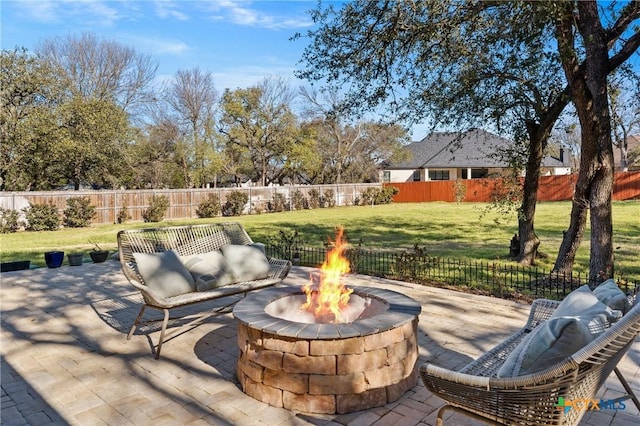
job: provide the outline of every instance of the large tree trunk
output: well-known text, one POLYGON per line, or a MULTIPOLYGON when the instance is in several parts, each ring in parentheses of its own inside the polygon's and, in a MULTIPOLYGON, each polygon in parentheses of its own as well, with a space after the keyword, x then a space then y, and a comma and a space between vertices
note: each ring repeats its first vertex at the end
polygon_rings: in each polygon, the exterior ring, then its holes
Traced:
POLYGON ((517 259, 518 263, 526 266, 535 264, 537 252, 540 242, 534 230, 534 223, 537 200, 537 193, 539 185, 540 168, 543 156, 543 147, 544 143, 543 139, 539 133, 539 127, 535 123, 529 122, 527 126, 529 137, 529 151, 523 188, 523 197, 518 218, 518 229, 520 245, 519 255, 517 259))
MULTIPOLYGON (((601 281, 613 272, 613 254, 611 196, 613 185, 613 154, 607 90, 607 76, 609 72, 609 61, 605 34, 598 17, 597 4, 593 2, 578 2, 577 6, 579 11, 578 28, 585 42, 586 55, 584 73, 577 71, 575 57, 564 58, 563 63, 572 92, 575 106, 582 129, 582 154, 580 170, 575 192, 569 229, 565 234, 554 269, 566 272, 572 267, 576 251, 582 237, 587 208, 591 208, 591 246, 589 279, 593 282, 601 281)), ((571 36, 559 41, 562 50, 563 42, 572 42, 571 36)), ((566 37, 566 27, 560 29, 566 37)))
POLYGON ((534 222, 537 203, 537 193, 539 185, 540 170, 545 149, 553 126, 569 101, 569 87, 566 87, 562 93, 553 104, 549 106, 541 116, 539 122, 529 121, 526 124, 529 141, 529 151, 523 188, 523 197, 518 219, 519 242, 520 240, 518 262, 523 265, 535 265, 540 242, 534 230, 534 222))
POLYGON ((614 174, 612 134, 607 79, 609 72, 609 60, 607 43, 604 30, 601 26, 596 3, 578 4, 581 18, 577 26, 585 39, 587 56, 586 71, 586 84, 591 94, 593 103, 580 106, 586 111, 585 115, 593 125, 593 130, 595 134, 596 154, 595 160, 596 170, 591 188, 589 200, 591 208, 591 242, 590 273, 589 277, 591 282, 600 282, 613 276, 614 263, 613 252, 612 195, 614 174))
POLYGON ((572 201, 572 207, 569 226, 567 230, 563 232, 563 239, 553 268, 553 272, 561 274, 568 274, 572 271, 575 258, 583 237, 589 209, 589 201, 586 196, 590 191, 590 185, 592 178, 591 173, 587 172, 590 167, 591 160, 587 161, 587 153, 583 152, 581 155, 581 161, 580 170, 576 184, 572 201))

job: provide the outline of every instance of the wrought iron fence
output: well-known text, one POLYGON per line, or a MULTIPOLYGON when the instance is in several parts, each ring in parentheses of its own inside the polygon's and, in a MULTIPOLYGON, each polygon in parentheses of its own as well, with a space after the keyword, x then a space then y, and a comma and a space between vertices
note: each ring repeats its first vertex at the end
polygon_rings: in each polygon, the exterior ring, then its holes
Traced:
MULTIPOLYGON (((542 268, 521 266, 514 264, 502 264, 495 262, 483 262, 427 256, 418 246, 412 250, 397 251, 364 249, 356 246, 347 251, 352 273, 388 278, 440 287, 446 287, 504 298, 530 300, 541 298, 560 300, 573 290, 585 284, 590 284, 588 273, 572 273, 568 274, 554 273, 542 268)), ((295 245, 267 244, 266 249, 268 255, 291 260, 295 265, 317 267, 323 263, 326 257, 327 248, 309 247, 295 245)), ((618 284, 628 295, 640 291, 640 282, 623 279, 617 279, 618 284)))

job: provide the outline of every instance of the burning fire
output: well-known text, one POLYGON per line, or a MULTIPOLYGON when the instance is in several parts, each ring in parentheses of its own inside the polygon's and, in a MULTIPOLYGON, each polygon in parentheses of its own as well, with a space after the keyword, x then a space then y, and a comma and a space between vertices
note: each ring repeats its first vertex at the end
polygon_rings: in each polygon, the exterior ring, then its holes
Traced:
POLYGON ((323 319, 333 318, 334 323, 344 322, 341 310, 348 306, 350 295, 353 291, 341 283, 341 275, 350 271, 350 266, 348 260, 344 255, 347 245, 343 240, 343 228, 339 228, 337 232, 334 248, 327 253, 327 258, 321 266, 320 280, 317 286, 313 286, 311 282, 303 287, 307 297, 306 302, 300 308, 309 312, 313 312, 316 318, 323 319))

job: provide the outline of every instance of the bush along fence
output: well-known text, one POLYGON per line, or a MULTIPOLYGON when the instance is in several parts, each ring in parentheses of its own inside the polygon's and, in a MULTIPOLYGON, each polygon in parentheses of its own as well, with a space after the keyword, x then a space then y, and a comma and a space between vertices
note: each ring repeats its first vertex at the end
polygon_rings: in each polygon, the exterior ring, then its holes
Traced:
POLYGON ((9 222, 24 221, 26 212, 33 206, 43 206, 62 217, 69 204, 69 200, 82 199, 93 209, 92 224, 102 224, 132 222, 157 222, 163 220, 188 219, 202 217, 227 216, 296 210, 326 208, 340 206, 378 204, 391 201, 398 190, 394 187, 383 188, 381 183, 356 184, 307 185, 263 187, 133 190, 63 191, 21 192, 0 192, 0 219, 16 215, 16 219, 9 222))
MULTIPOLYGON (((449 288, 508 299, 514 299, 530 301, 539 298, 560 300, 573 290, 585 284, 594 285, 597 283, 590 283, 588 273, 557 274, 541 268, 486 262, 470 261, 429 256, 419 247, 409 250, 400 251, 374 250, 355 247, 346 251, 353 273, 388 278, 432 286, 449 288)), ((295 237, 288 241, 275 241, 266 245, 267 255, 289 259, 296 265, 316 267, 324 262, 328 248, 306 247, 295 244, 295 237)), ((640 291, 640 283, 618 278, 617 283, 626 294, 634 294, 640 291)))

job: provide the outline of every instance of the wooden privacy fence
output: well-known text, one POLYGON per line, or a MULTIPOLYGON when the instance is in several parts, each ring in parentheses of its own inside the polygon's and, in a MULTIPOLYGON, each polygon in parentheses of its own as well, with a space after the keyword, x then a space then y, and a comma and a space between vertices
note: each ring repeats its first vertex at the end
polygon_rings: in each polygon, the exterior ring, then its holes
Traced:
POLYGON ((89 197, 91 205, 96 207, 96 216, 91 223, 100 224, 115 223, 118 215, 124 205, 131 221, 143 221, 142 212, 148 208, 152 196, 167 196, 170 205, 164 216, 165 220, 197 218, 196 210, 199 204, 211 194, 216 194, 223 205, 230 193, 240 191, 248 194, 249 200, 245 210, 248 214, 266 210, 266 205, 273 200, 275 194, 281 194, 286 198, 288 208, 292 208, 291 197, 294 192, 300 191, 305 198, 309 198, 310 191, 315 189, 322 199, 332 198, 330 205, 342 206, 355 204, 359 199, 361 193, 370 187, 381 187, 380 183, 372 184, 346 184, 263 187, 206 188, 186 189, 127 190, 52 191, 30 192, 0 192, 0 207, 20 211, 31 204, 54 203, 61 215, 66 206, 67 199, 75 197, 89 197))
MULTIPOLYGON (((394 198, 393 202, 419 202, 440 201, 453 202, 457 201, 472 202, 490 202, 494 193, 498 190, 502 182, 502 179, 471 179, 471 180, 385 183, 384 186, 394 186, 400 189, 394 198), (456 200, 456 193, 465 193, 461 200, 456 200), (465 187, 462 191, 456 185, 465 187)), ((572 199, 575 185, 577 178, 577 174, 557 176, 545 176, 540 178, 537 201, 567 201, 572 199)), ((640 200, 640 172, 621 172, 614 175, 613 199, 618 201, 627 200, 640 200)))

